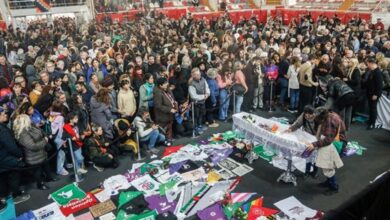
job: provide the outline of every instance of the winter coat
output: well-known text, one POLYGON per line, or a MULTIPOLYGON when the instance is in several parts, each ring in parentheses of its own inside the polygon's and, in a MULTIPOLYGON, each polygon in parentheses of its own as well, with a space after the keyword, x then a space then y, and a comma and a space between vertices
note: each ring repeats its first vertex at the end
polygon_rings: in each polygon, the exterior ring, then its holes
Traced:
POLYGON ((89 150, 89 155, 91 159, 93 159, 97 157, 103 157, 107 155, 108 155, 106 147, 104 145, 105 142, 104 137, 98 137, 94 136, 89 138, 86 140, 86 146, 88 146, 89 150))
MULTIPOLYGON (((154 96, 153 98, 155 107, 154 109, 154 113, 156 117, 155 122, 161 125, 164 125, 169 122, 173 120, 173 114, 169 111, 171 111, 171 109, 175 107, 168 98, 164 91, 159 88, 155 88, 157 89, 154 89, 154 96)), ((174 97, 172 93, 168 91, 172 98, 174 97)))
POLYGON ((113 139, 113 132, 112 125, 110 121, 112 119, 112 115, 110 105, 106 105, 105 103, 97 102, 95 97, 92 97, 90 104, 90 108, 91 114, 90 114, 92 122, 102 127, 103 130, 106 137, 110 139, 113 139))
POLYGON ((45 151, 45 147, 47 143, 47 142, 43 133, 40 129, 34 126, 29 127, 31 128, 26 129, 22 132, 17 140, 19 144, 23 147, 24 155, 26 164, 31 165, 35 165, 40 164, 46 160, 47 158, 47 152, 45 151))
MULTIPOLYGON (((144 84, 140 87, 139 92, 139 99, 140 97, 139 103, 139 107, 144 107, 149 108, 149 106, 153 107, 153 91, 149 96, 148 93, 148 89, 146 84, 144 84)), ((153 86, 151 90, 154 90, 154 86, 153 86)))
POLYGON ((210 91, 210 98, 209 96, 212 105, 215 106, 217 104, 217 100, 219 93, 219 88, 216 80, 214 79, 208 78, 207 76, 207 83, 209 87, 210 91))
POLYGON ((23 157, 23 155, 22 151, 17 145, 11 131, 7 126, 6 124, 2 123, 0 123, 0 173, 3 172, 7 171, 13 168, 18 166, 19 162, 18 159, 23 157))
POLYGON ((378 68, 376 68, 376 69, 368 73, 367 80, 366 78, 365 85, 368 97, 370 97, 370 98, 374 95, 375 95, 379 98, 381 96, 383 87, 383 75, 380 69, 378 68))
POLYGON ((345 95, 346 95, 350 93, 354 93, 354 92, 345 82, 340 79, 332 79, 328 84, 328 96, 333 98, 336 100, 340 98, 345 95))
POLYGON ((130 115, 134 115, 136 111, 136 102, 134 94, 132 90, 130 89, 127 90, 127 91, 123 89, 120 89, 117 99, 118 107, 119 112, 127 116, 130 115))

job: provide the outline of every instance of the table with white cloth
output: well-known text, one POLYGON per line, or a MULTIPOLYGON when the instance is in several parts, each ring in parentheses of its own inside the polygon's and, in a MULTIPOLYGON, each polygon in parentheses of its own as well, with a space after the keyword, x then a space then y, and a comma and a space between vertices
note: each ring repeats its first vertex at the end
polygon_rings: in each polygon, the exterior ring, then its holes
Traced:
MULTIPOLYGON (((282 124, 278 122, 245 112, 241 112, 233 115, 233 130, 238 131, 244 134, 246 139, 250 140, 254 143, 261 143, 265 146, 270 146, 278 150, 283 157, 288 161, 286 170, 276 181, 283 181, 289 183, 293 183, 295 187, 297 184, 295 175, 292 172, 292 157, 302 157, 302 154, 307 147, 304 143, 308 142, 312 142, 316 141, 316 137, 300 129, 289 133, 282 132, 288 129, 289 125, 282 124), (259 124, 266 125, 271 127, 275 124, 278 128, 276 132, 269 131, 259 126, 259 124), (250 122, 242 117, 251 116, 254 122, 250 122)), ((314 157, 314 153, 309 156, 314 157)))

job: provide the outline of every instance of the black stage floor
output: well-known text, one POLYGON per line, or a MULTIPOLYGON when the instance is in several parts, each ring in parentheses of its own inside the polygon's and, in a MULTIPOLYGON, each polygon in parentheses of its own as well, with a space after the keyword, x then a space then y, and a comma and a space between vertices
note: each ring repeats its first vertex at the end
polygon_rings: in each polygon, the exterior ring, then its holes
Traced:
MULTIPOLYGON (((280 169, 275 168, 264 160, 258 159, 251 165, 255 170, 244 176, 241 182, 235 190, 235 192, 256 192, 260 195, 264 195, 264 206, 272 208, 274 203, 278 201, 293 195, 304 204, 314 209, 326 211, 337 207, 352 196, 356 194, 366 186, 378 175, 390 168, 390 132, 385 130, 376 130, 366 131, 364 124, 354 123, 348 134, 350 140, 358 141, 361 145, 367 148, 362 156, 352 156, 343 159, 345 166, 338 170, 336 175, 340 186, 340 193, 330 196, 322 195, 323 189, 317 187, 316 184, 325 179, 322 175, 316 180, 310 178, 306 180, 299 179, 297 188, 291 184, 277 183, 276 180, 282 172, 280 169)), ((73 180, 69 177, 58 177, 59 181, 53 183, 49 183, 50 189, 45 191, 37 190, 34 183, 27 187, 27 191, 31 194, 31 199, 16 206, 17 214, 42 207, 52 202, 48 197, 50 193, 71 182, 73 180)), ((97 186, 108 177, 118 174, 124 173, 127 169, 131 169, 133 161, 128 157, 123 157, 120 159, 121 165, 116 169, 107 169, 100 173, 91 167, 84 181, 80 183, 80 187, 86 191, 97 186)), ((199 139, 208 137, 214 133, 222 132, 231 129, 232 123, 223 123, 217 128, 209 128, 199 139)), ((291 114, 279 111, 272 113, 257 111, 256 114, 268 118, 274 116, 279 117, 284 116, 294 120, 291 114)), ((174 144, 186 144, 195 140, 187 137, 176 140, 174 144)), ((150 161, 148 157, 146 161, 150 161)))

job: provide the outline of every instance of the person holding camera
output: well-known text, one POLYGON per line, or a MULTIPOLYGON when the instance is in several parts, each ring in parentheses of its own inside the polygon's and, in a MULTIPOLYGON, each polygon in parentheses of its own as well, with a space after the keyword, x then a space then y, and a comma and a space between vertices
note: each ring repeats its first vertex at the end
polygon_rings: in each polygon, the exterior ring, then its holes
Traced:
POLYGON ((169 84, 167 78, 162 77, 157 80, 157 86, 154 90, 153 95, 154 109, 154 113, 156 117, 156 123, 165 131, 165 135, 171 142, 173 135, 173 125, 174 115, 177 111, 178 108, 177 103, 172 93, 169 88, 169 84))
POLYGON ((156 154, 158 153, 158 149, 156 149, 157 144, 162 143, 164 143, 165 139, 165 138, 164 134, 160 133, 159 129, 159 125, 158 125, 151 120, 150 116, 149 111, 148 109, 144 107, 140 107, 137 115, 135 118, 133 123, 134 123, 138 130, 138 134, 140 138, 140 141, 143 142, 147 143, 148 150, 148 153, 156 154))
POLYGON ((116 154, 114 153, 110 147, 110 143, 106 141, 103 134, 103 130, 101 126, 92 123, 91 128, 93 132, 92 136, 87 139, 85 143, 86 143, 86 145, 89 149, 89 156, 91 160, 94 164, 93 166, 98 172, 102 172, 105 168, 116 168, 120 165, 119 164, 118 160, 115 158, 116 154))

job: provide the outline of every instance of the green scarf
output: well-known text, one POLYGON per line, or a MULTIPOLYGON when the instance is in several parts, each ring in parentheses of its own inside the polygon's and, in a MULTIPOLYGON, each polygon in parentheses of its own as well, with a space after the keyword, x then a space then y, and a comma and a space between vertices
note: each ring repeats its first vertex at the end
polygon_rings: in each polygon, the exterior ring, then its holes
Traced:
POLYGON ((149 96, 147 97, 152 96, 154 85, 154 83, 152 83, 146 82, 145 85, 146 91, 146 95, 149 96))

